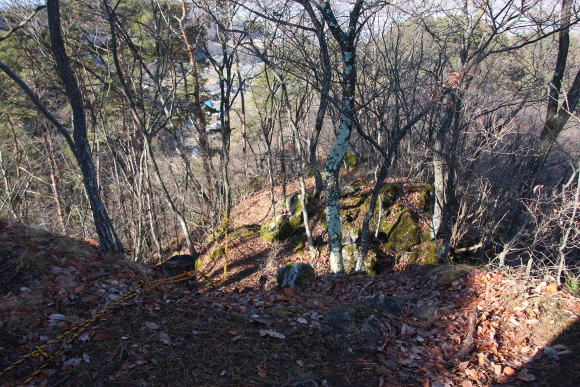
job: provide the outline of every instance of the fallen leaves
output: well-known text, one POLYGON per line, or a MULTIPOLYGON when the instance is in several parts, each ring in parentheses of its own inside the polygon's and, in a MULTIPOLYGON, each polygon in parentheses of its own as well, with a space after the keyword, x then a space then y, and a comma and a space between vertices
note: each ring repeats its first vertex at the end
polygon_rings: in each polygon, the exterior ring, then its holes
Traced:
MULTIPOLYGON (((442 288, 429 273, 416 278, 405 272, 387 273, 370 282, 367 277, 361 276, 335 281, 320 278, 313 283, 313 288, 301 294, 293 289, 265 291, 244 290, 235 293, 217 292, 201 297, 194 292, 181 294, 170 286, 142 298, 140 306, 147 317, 137 325, 139 333, 147 335, 151 347, 175 350, 185 338, 167 325, 159 307, 168 304, 177 313, 197 303, 201 309, 218 310, 245 316, 250 328, 227 329, 225 347, 244 347, 256 340, 272 344, 277 340, 287 340, 276 345, 287 345, 297 338, 308 340, 310 327, 324 323, 325 314, 331 309, 379 292, 405 299, 401 318, 391 319, 377 315, 377 320, 390 329, 384 329, 374 359, 365 358, 365 362, 374 362, 381 375, 392 372, 428 385, 460 385, 464 387, 497 383, 532 382, 537 378, 524 367, 542 355, 554 362, 571 353, 571 348, 561 345, 539 346, 530 339, 530 331, 543 323, 537 300, 541 297, 564 299, 562 306, 573 319, 578 309, 577 301, 559 291, 555 283, 539 283, 525 287, 501 274, 476 270, 470 278, 452 281, 442 288), (464 347, 470 320, 469 310, 477 309, 477 318, 475 322, 474 345, 452 364, 448 360, 464 347), (414 309, 431 308, 434 312, 429 320, 414 317, 414 309)), ((119 264, 105 268, 93 260, 72 258, 61 259, 45 272, 40 288, 29 282, 17 288, 16 295, 0 300, 0 314, 15 321, 20 321, 35 332, 21 339, 23 343, 34 345, 47 341, 101 310, 103 306, 120 297, 140 276, 123 270, 119 264)), ((91 342, 115 342, 112 333, 90 330, 78 337, 83 345, 108 346, 91 342)), ((73 358, 63 359, 54 367, 80 367, 91 360, 89 354, 77 352, 73 358)), ((195 340, 201 340, 207 332, 205 324, 215 324, 210 321, 188 321, 186 332, 196 336, 195 340)), ((135 333, 112 331, 122 345, 141 350, 144 345, 135 342, 135 333)), ((273 378, 273 372, 262 363, 249 369, 262 379, 273 378)), ((138 360, 124 363, 122 369, 129 370, 144 365, 138 360)), ((313 363, 311 358, 295 361, 302 368, 313 363)), ((380 376, 379 385, 389 385, 389 378, 380 376)), ((105 317, 114 322, 117 317, 115 312, 105 317)), ((90 353, 96 365, 100 355, 90 353)), ((36 242, 39 247, 48 244, 41 239, 36 242)), ((43 250, 47 255, 51 251, 46 245, 43 250)), ((231 374, 227 368, 222 375, 231 374)), ((61 255, 57 250, 49 254, 61 255)))
POLYGON ((94 335, 92 338, 94 341, 103 341, 108 340, 111 338, 111 334, 107 332, 99 332, 95 334, 94 335))

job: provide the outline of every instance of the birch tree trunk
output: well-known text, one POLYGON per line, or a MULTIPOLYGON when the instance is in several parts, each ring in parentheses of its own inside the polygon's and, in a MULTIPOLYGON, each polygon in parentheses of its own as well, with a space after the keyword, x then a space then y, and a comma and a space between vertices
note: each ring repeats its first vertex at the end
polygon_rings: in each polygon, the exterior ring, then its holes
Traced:
POLYGON ((357 77, 356 72, 356 37, 358 33, 358 19, 360 15, 363 1, 357 0, 350 14, 349 28, 347 34, 340 27, 328 1, 323 2, 321 6, 322 13, 335 39, 340 46, 343 64, 342 75, 342 104, 340 108, 340 120, 339 129, 334 143, 325 165, 326 184, 325 188, 326 196, 326 215, 329 240, 330 264, 332 272, 344 272, 344 265, 342 251, 342 236, 340 216, 340 206, 339 201, 340 197, 339 176, 340 168, 350 141, 350 137, 354 122, 355 114, 355 89, 357 77))

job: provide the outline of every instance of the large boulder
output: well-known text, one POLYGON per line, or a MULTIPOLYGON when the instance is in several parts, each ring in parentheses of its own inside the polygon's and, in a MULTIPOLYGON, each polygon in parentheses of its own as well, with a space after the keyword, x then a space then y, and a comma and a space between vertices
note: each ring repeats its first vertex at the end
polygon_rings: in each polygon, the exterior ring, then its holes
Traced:
POLYGON ((384 313, 390 314, 396 316, 400 316, 401 311, 398 302, 394 299, 384 295, 383 293, 378 293, 370 297, 369 297, 363 301, 366 305, 384 313))
POLYGON ((163 271, 165 275, 172 276, 179 274, 186 271, 191 271, 195 270, 196 266, 196 259, 194 256, 187 254, 180 255, 176 255, 166 261, 158 267, 163 271))
MULTIPOLYGON (((350 273, 355 271, 356 265, 358 258, 360 250, 359 246, 356 244, 351 244, 347 245, 343 245, 342 251, 344 267, 346 273, 350 273)), ((369 250, 363 262, 362 270, 371 275, 377 274, 378 258, 376 252, 369 250)))
POLYGON ((390 222, 386 219, 381 220, 380 227, 380 234, 384 242, 385 248, 398 255, 398 253, 411 250, 411 248, 421 242, 421 237, 420 230, 410 211, 400 207, 399 212, 394 221, 390 222))
MULTIPOLYGON (((360 228, 349 223, 347 223, 343 226, 342 239, 342 251, 344 268, 346 273, 350 273, 355 271, 356 265, 359 255, 360 249, 359 245, 360 241, 360 228)), ((372 251, 368 251, 364 261, 362 270, 370 274, 377 274, 377 256, 375 252, 371 250, 372 251)))
POLYGON ((397 199, 403 192, 401 186, 397 183, 388 183, 383 186, 380 193, 380 197, 381 203, 383 210, 384 210, 390 207, 395 203, 397 199))
POLYGON ((302 228, 303 219, 300 213, 291 216, 285 215, 281 215, 265 223, 260 229, 260 235, 262 239, 269 242, 285 240, 299 232, 302 228))
POLYGON ((307 281, 315 277, 316 277, 316 272, 311 265, 304 263, 296 263, 294 264, 290 263, 283 266, 278 269, 276 278, 279 286, 283 288, 292 288, 302 290, 307 281))

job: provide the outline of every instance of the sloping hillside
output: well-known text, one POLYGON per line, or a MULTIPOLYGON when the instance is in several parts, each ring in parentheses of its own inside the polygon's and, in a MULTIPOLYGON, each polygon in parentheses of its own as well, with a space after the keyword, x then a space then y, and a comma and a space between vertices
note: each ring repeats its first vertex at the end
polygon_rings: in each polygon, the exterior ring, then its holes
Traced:
MULTIPOLYGON (((398 255, 384 243, 373 248, 378 257, 390 261, 378 275, 331 275, 324 270, 323 217, 314 215, 314 232, 321 253, 312 255, 297 248, 299 233, 283 241, 269 242, 260 237, 260 228, 268 221, 269 193, 264 191, 239 205, 227 236, 218 234, 199 247, 205 252, 199 267, 209 281, 201 279, 197 285, 186 282, 161 284, 150 289, 144 282, 162 278, 161 271, 100 254, 92 242, 79 241, 5 222, 0 225, 0 288, 0 369, 6 368, 40 345, 42 356, 29 359, 0 375, 2 385, 17 385, 28 381, 35 385, 240 385, 339 386, 454 385, 471 386, 497 383, 571 386, 578 377, 579 346, 577 317, 580 310, 580 301, 555 285, 518 279, 516 273, 508 275, 460 265, 396 265, 425 243, 420 241, 398 255), (285 262, 311 262, 320 274, 299 290, 276 287, 275 270, 285 262), (116 302, 120 304, 101 315, 100 311, 116 302), (99 317, 85 326, 81 323, 95 315, 99 317), (138 289, 129 299, 122 296, 133 289, 138 289), (228 274, 222 282, 226 261, 228 274)), ((412 209, 421 193, 405 183, 393 204, 412 209)), ((363 197, 368 187, 361 186, 343 199, 363 197)), ((423 236, 421 217, 415 217, 418 233, 423 236)), ((289 193, 297 191, 298 186, 290 186, 289 193)))

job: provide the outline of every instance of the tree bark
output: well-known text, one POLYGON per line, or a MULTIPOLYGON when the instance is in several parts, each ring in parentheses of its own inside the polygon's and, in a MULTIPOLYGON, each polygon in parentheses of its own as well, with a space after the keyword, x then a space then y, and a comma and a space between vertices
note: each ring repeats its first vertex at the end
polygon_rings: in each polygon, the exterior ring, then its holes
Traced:
POLYGON ((15 81, 25 92, 36 106, 49 120, 65 138, 71 149, 80 168, 86 193, 90 203, 96 230, 99 237, 101 250, 113 253, 123 253, 123 246, 116 233, 106 208, 100 197, 91 152, 87 138, 87 128, 81 91, 70 66, 62 35, 60 20, 60 5, 58 0, 47 0, 48 21, 52 53, 54 57, 58 73, 64 87, 66 95, 72 110, 73 133, 72 138, 64 127, 44 106, 30 88, 4 64, 0 64, 0 68, 15 81))
POLYGON ((577 73, 570 89, 561 104, 560 101, 562 94, 562 83, 566 67, 570 44, 569 27, 571 16, 571 7, 574 0, 562 0, 561 13, 561 27, 569 26, 559 31, 559 38, 557 58, 553 76, 549 86, 549 91, 546 116, 543 128, 540 135, 540 142, 538 150, 527 167, 531 177, 528 189, 533 189, 533 188, 543 165, 550 151, 553 144, 556 140, 568 121, 572 113, 576 108, 580 99, 580 69, 577 73))
POLYGON ((321 10, 333 36, 340 46, 343 64, 342 77, 342 104, 340 110, 340 120, 339 129, 334 144, 325 164, 326 185, 325 189, 326 195, 326 214, 329 239, 330 264, 332 272, 344 272, 344 265, 342 251, 342 235, 340 217, 340 197, 339 176, 340 168, 348 147, 355 117, 355 94, 357 77, 356 72, 356 40, 358 19, 360 15, 363 1, 357 0, 350 14, 349 28, 347 34, 342 30, 337 21, 328 1, 322 3, 321 10))

